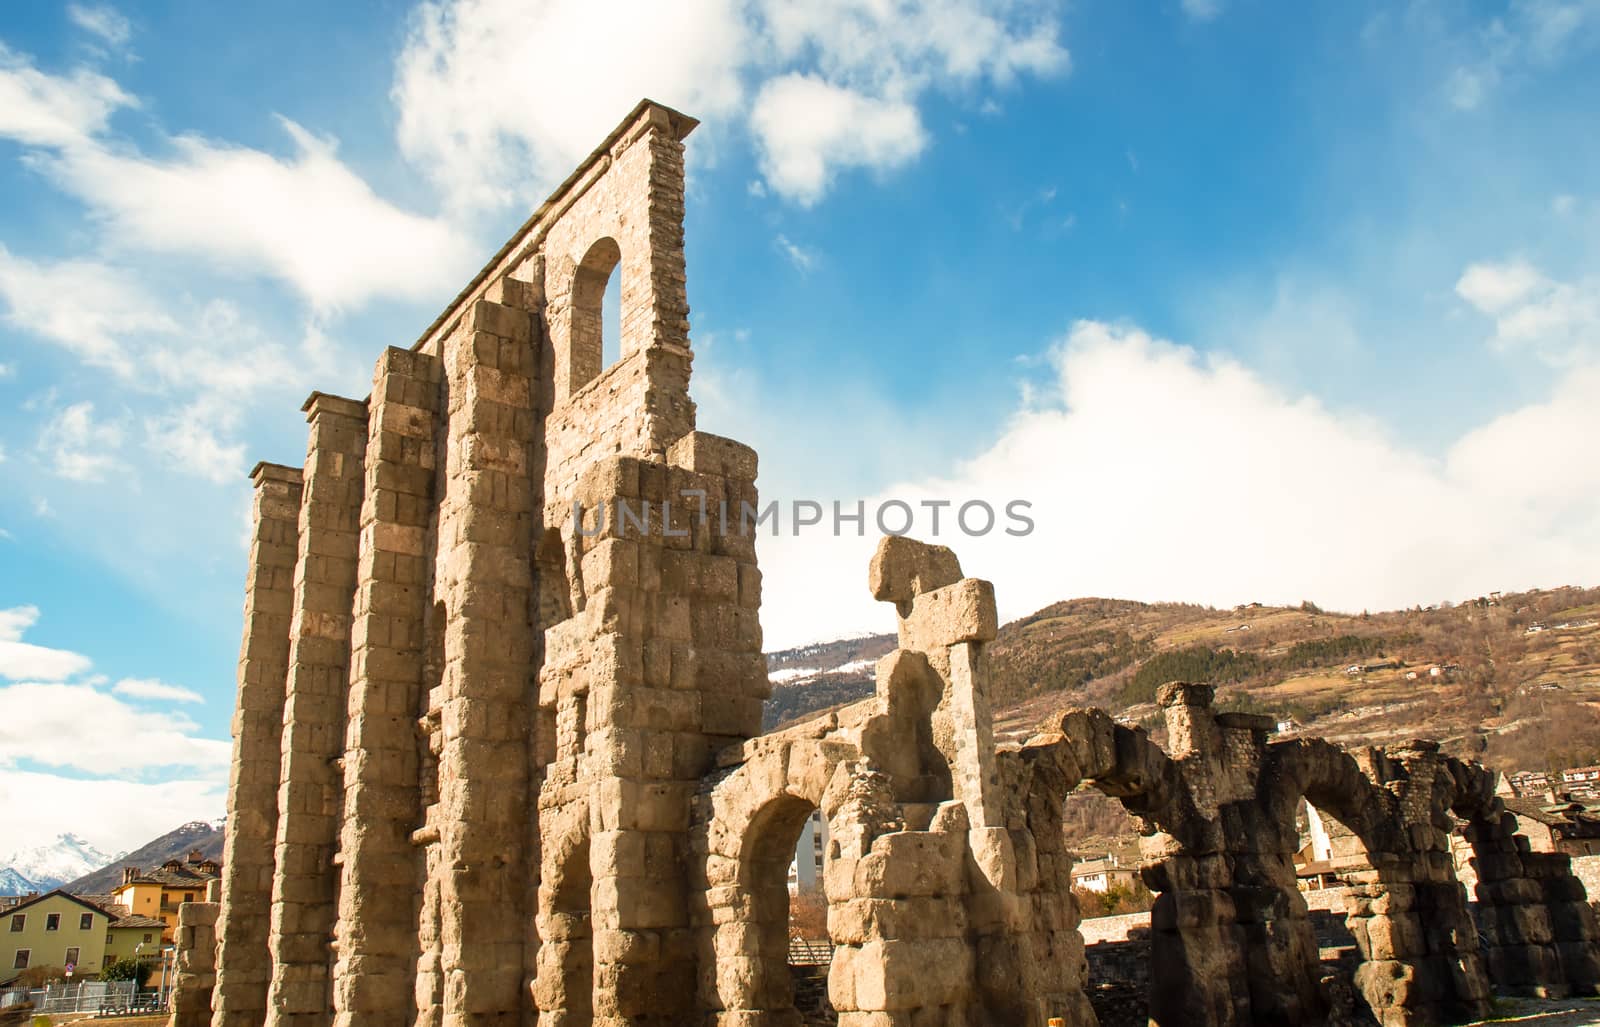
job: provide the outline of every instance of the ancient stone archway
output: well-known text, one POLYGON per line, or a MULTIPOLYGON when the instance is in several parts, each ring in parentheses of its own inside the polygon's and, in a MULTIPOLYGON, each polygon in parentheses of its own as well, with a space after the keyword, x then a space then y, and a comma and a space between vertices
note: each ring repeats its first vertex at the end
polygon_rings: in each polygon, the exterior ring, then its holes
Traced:
MULTIPOLYGON (((1361 766, 1347 751, 1319 739, 1297 739, 1268 745, 1261 773, 1261 855, 1249 861, 1258 889, 1276 889, 1281 909, 1296 926, 1279 930, 1279 958, 1267 957, 1281 975, 1290 975, 1299 990, 1315 992, 1321 974, 1316 943, 1295 878, 1292 855, 1299 847, 1297 813, 1301 799, 1348 831, 1361 845, 1371 869, 1361 873, 1347 902, 1346 921, 1362 956, 1353 983, 1380 1021, 1388 1022, 1416 1003, 1422 991, 1407 984, 1418 976, 1417 962, 1428 954, 1416 905, 1414 861, 1409 855, 1410 842, 1386 795, 1377 790, 1361 766)), ((1270 1005, 1271 997, 1264 986, 1255 989, 1270 1005)))
POLYGON ((1600 993, 1600 956, 1594 949, 1600 929, 1582 883, 1572 873, 1567 854, 1532 852, 1527 839, 1516 832, 1516 820, 1494 793, 1494 776, 1483 768, 1450 760, 1447 769, 1455 786, 1448 800, 1449 812, 1465 822, 1464 835, 1471 848, 1484 957, 1490 979, 1504 993, 1548 997, 1600 993))
POLYGON ((834 740, 777 738, 777 744, 751 743, 748 757, 699 799, 691 843, 706 883, 703 902, 693 911, 701 966, 699 985, 702 1006, 713 1011, 706 1023, 774 1027, 798 1025, 789 965, 789 900, 787 872, 806 818, 820 808, 826 817, 838 811, 826 791, 842 762, 859 756, 854 747, 834 740))

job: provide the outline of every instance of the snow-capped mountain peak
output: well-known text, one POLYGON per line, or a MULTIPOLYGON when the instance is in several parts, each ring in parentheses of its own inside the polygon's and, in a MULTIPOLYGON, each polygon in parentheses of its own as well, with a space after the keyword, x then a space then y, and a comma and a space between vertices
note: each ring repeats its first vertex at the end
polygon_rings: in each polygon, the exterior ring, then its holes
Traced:
POLYGON ((74 833, 66 833, 58 836, 54 843, 15 852, 0 862, 0 894, 19 894, 31 890, 45 891, 60 886, 121 858, 122 853, 108 854, 74 833))

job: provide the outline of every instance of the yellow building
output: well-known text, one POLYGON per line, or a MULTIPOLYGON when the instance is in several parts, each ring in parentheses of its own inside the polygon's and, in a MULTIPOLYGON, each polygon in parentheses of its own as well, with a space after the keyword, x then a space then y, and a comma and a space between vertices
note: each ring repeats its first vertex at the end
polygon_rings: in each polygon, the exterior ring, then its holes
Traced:
POLYGON ((105 950, 100 963, 102 967, 121 960, 133 958, 158 967, 162 960, 163 933, 165 925, 159 919, 136 915, 128 915, 114 920, 109 926, 106 937, 105 950))
POLYGON ((89 977, 97 974, 104 961, 106 946, 114 916, 103 908, 61 891, 57 890, 21 902, 0 913, 0 983, 10 982, 29 969, 50 968, 64 972, 71 967, 74 976, 89 977))
POLYGON ((220 866, 194 850, 185 861, 173 859, 154 869, 143 871, 136 867, 124 867, 123 882, 112 893, 113 902, 126 908, 130 916, 141 916, 160 920, 163 925, 162 939, 172 942, 177 923, 178 906, 185 902, 205 901, 208 883, 220 877, 220 866))

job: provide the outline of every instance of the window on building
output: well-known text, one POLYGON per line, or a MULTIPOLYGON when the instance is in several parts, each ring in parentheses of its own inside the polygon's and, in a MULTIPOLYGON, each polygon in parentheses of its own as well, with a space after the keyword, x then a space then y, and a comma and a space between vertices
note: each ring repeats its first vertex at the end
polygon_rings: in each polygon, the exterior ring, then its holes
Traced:
POLYGON ((13 969, 27 969, 30 961, 31 950, 27 949, 18 949, 15 955, 13 969))
POLYGON ((183 896, 183 902, 191 902, 195 901, 195 892, 185 892, 183 896))
POLYGON ((46 931, 55 931, 59 930, 61 917, 60 913, 48 913, 45 927, 46 931))
POLYGON ((93 913, 84 913, 80 915, 80 930, 90 930, 93 926, 93 913))
POLYGON ((112 960, 112 956, 108 954, 102 957, 102 968, 109 966, 112 960))
POLYGON ((149 933, 143 934, 143 942, 147 944, 152 942, 153 935, 149 933))
POLYGON ((106 943, 110 945, 113 941, 113 937, 112 933, 108 931, 106 938, 106 943))
POLYGON ((620 305, 621 275, 615 272, 621 261, 621 251, 615 239, 605 237, 594 243, 576 269, 572 287, 570 331, 568 358, 569 395, 578 391, 621 355, 620 336, 620 305), (608 332, 604 324, 608 308, 614 323, 608 332))
POLYGON ((11 917, 10 931, 14 933, 22 932, 25 928, 26 914, 16 914, 11 917))
POLYGON ((75 967, 80 959, 80 948, 76 947, 67 947, 63 966, 75 967))

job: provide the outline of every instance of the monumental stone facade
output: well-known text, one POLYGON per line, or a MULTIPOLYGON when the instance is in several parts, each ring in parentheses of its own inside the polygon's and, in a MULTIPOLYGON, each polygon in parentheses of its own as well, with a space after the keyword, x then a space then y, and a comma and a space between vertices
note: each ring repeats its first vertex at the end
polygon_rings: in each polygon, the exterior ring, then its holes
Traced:
POLYGON ((1482 770, 1423 743, 1351 754, 1316 740, 1273 741, 1265 719, 1214 711, 1208 685, 1166 685, 1167 749, 1097 710, 1071 710, 1021 746, 993 741, 986 648, 998 629, 992 586, 965 575, 950 549, 887 537, 868 569, 872 595, 894 607, 900 645, 878 664, 875 696, 782 732, 759 734, 767 680, 758 619, 762 586, 746 512, 758 508, 754 452, 694 428, 683 240, 683 142, 694 120, 644 101, 546 202, 413 347, 381 353, 366 398, 311 395, 304 466, 258 465, 221 906, 186 913, 175 1025, 225 1027, 796 1026, 788 953, 787 869, 804 822, 818 809, 828 822, 823 881, 834 953, 827 988, 841 1027, 1037 1027, 1095 1023, 1061 823, 1063 798, 1084 781, 1121 800, 1146 825, 1145 878, 1155 891, 1151 1021, 1169 1025, 1315 1023, 1327 1010, 1314 941, 1294 875, 1295 809, 1303 797, 1361 838, 1374 868, 1350 900, 1349 923, 1365 957, 1355 983, 1383 1024, 1416 1024, 1485 1011, 1491 987, 1543 994, 1594 993, 1600 982, 1594 918, 1564 856, 1529 852, 1482 770), (1468 821, 1487 928, 1480 937, 1449 859, 1452 818, 1468 821), (621 274, 620 325, 602 326, 601 298, 610 274, 621 274), (603 367, 602 336, 616 329, 622 356, 603 367))

